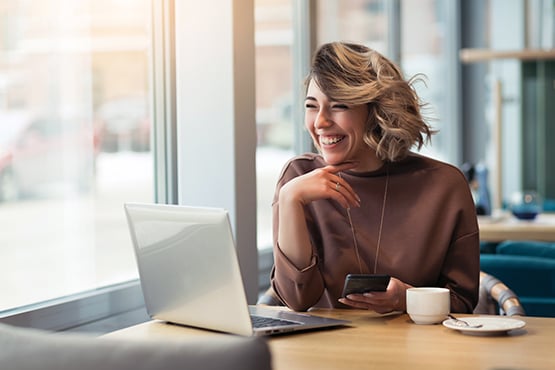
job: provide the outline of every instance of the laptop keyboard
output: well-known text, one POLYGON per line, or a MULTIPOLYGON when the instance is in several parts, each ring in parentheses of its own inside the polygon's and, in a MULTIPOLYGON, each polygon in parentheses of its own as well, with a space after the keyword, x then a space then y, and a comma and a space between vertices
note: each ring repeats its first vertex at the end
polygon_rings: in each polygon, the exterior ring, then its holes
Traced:
POLYGON ((260 316, 251 315, 251 319, 254 328, 260 328, 280 326, 295 325, 299 325, 300 323, 296 321, 260 316))

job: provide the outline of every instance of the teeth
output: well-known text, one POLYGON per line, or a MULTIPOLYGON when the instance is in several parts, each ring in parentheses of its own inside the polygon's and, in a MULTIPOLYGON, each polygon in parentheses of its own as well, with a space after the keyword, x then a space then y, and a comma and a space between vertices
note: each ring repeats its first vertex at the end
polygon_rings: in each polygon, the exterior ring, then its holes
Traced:
POLYGON ((322 135, 321 140, 322 144, 327 145, 335 144, 343 139, 343 136, 332 136, 334 137, 329 136, 323 137, 322 135))

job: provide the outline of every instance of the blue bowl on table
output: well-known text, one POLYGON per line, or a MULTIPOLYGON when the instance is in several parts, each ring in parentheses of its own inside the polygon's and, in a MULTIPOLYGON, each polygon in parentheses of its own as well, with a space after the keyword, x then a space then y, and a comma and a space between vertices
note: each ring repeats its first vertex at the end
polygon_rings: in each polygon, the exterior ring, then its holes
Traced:
POLYGON ((542 202, 539 195, 533 191, 526 191, 524 192, 519 192, 512 195, 510 208, 512 213, 517 219, 524 220, 534 220, 537 216, 542 210, 542 202))

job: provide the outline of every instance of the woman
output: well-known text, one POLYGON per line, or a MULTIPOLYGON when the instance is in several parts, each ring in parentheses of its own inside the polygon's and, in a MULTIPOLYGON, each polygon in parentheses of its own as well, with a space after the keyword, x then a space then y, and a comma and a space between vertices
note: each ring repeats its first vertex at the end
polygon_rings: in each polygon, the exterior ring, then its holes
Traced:
POLYGON ((295 310, 302 311, 314 307, 351 307, 373 310, 380 313, 406 310, 406 289, 412 286, 437 286, 451 289, 451 312, 472 312, 478 298, 479 276, 479 236, 475 208, 465 176, 456 167, 410 152, 415 145, 419 150, 434 132, 421 116, 421 103, 411 85, 412 81, 405 81, 398 67, 377 52, 361 45, 335 42, 321 46, 315 54, 307 81, 305 108, 305 124, 320 154, 306 154, 293 158, 286 164, 278 181, 273 205, 274 229, 274 268, 272 274, 272 286, 280 301, 295 310), (350 273, 387 274, 392 277, 386 291, 351 295, 341 298, 345 276, 350 273))

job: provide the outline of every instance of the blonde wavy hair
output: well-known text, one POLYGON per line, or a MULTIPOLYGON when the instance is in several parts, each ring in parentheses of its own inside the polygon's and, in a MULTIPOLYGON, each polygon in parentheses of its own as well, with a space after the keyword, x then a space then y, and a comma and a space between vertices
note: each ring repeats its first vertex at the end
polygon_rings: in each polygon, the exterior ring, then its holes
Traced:
POLYGON ((431 141, 431 137, 435 132, 423 117, 421 111, 424 106, 413 87, 414 82, 423 79, 419 74, 406 82, 399 67, 378 52, 362 45, 343 42, 333 42, 322 45, 314 55, 310 72, 305 81, 307 87, 312 79, 330 100, 353 105, 368 104, 369 116, 364 141, 375 151, 378 158, 385 161, 397 161, 403 159, 415 144, 418 149, 431 141))

